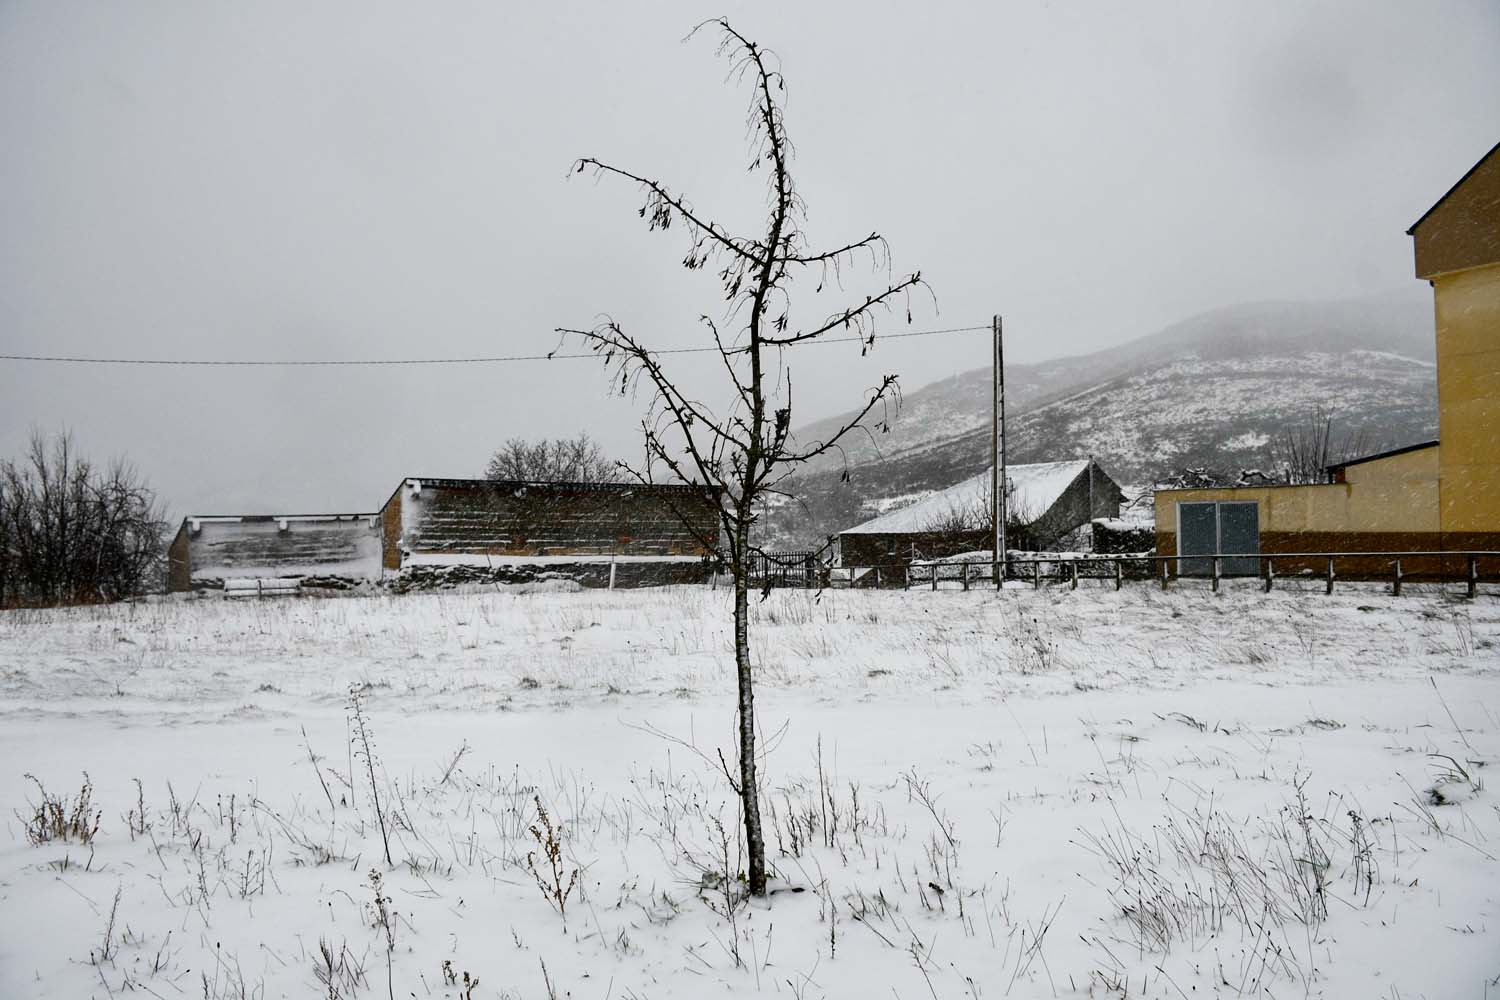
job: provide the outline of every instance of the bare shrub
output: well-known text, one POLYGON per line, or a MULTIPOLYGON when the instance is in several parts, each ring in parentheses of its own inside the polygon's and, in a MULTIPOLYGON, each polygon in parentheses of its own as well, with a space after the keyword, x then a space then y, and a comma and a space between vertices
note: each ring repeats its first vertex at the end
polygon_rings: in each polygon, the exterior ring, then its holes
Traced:
POLYGON ((140 473, 124 459, 100 468, 77 456, 71 436, 65 432, 50 439, 36 431, 22 460, 0 460, 0 606, 76 604, 118 600, 141 594, 158 582, 164 547, 165 520, 157 497, 140 473))
POLYGON ((562 838, 563 834, 561 825, 555 826, 538 796, 534 800, 539 821, 529 827, 529 832, 536 841, 545 859, 545 867, 538 867, 536 851, 528 852, 526 859, 527 866, 544 898, 561 914, 565 915, 566 901, 578 881, 579 870, 575 867, 569 875, 563 860, 562 838))
POLYGON ((76 798, 70 801, 65 797, 50 794, 39 779, 28 773, 25 778, 35 784, 40 800, 34 807, 31 817, 17 816, 23 820, 26 839, 31 845, 36 846, 55 841, 91 844, 97 832, 102 818, 102 811, 94 810, 91 802, 93 790, 88 774, 84 772, 82 784, 76 798))
POLYGON ((1276 471, 1281 473, 1288 484, 1312 484, 1328 482, 1328 466, 1360 456, 1371 449, 1364 428, 1341 428, 1336 434, 1334 414, 1320 405, 1299 421, 1288 423, 1271 439, 1266 448, 1266 457, 1276 471))

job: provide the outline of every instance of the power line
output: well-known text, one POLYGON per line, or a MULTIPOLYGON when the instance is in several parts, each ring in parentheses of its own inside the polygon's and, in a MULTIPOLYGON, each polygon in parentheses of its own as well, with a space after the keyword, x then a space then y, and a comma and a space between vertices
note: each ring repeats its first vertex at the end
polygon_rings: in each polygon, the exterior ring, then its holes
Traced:
MULTIPOLYGON (((450 358, 293 360, 289 359, 263 360, 222 360, 113 358, 9 354, 0 354, 0 360, 10 361, 107 365, 226 367, 314 367, 489 364, 558 360, 597 359, 600 355, 594 352, 450 358)), ((988 331, 990 326, 971 326, 967 327, 877 335, 876 340, 886 340, 988 331)), ((650 352, 657 355, 673 355, 718 352, 717 346, 670 348, 650 352)), ((804 341, 805 345, 862 342, 868 338, 857 336, 804 341)))

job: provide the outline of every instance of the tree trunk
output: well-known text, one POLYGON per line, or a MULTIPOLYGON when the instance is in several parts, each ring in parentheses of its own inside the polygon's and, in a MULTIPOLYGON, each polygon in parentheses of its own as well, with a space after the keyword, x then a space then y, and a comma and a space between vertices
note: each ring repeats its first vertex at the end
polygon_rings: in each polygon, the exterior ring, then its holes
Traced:
POLYGON ((766 892, 765 849, 759 809, 756 765, 753 690, 753 680, 749 652, 748 629, 748 583, 744 572, 735 572, 734 577, 734 620, 735 654, 738 683, 739 748, 740 764, 739 784, 747 846, 747 877, 749 893, 762 897, 766 892))

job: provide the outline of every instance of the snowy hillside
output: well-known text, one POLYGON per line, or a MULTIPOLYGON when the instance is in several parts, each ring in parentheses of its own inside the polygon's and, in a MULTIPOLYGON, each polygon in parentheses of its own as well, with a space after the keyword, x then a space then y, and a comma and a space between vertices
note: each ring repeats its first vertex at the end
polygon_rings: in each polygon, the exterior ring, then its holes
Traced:
MULTIPOLYGON (((1265 464, 1265 444, 1281 427, 1304 418, 1320 405, 1332 409, 1342 427, 1364 428, 1370 447, 1399 446, 1436 436, 1436 396, 1431 305, 1423 288, 1406 293, 1335 303, 1261 303, 1210 312, 1116 349, 1042 364, 1007 366, 1010 460, 1017 463, 1067 460, 1092 455, 1121 484, 1147 483, 1182 465, 1206 465, 1233 470, 1265 464)), ((890 434, 857 440, 849 450, 850 476, 846 483, 835 458, 798 476, 794 489, 807 506, 781 506, 766 518, 767 535, 788 544, 811 544, 895 505, 892 499, 942 489, 981 471, 989 464, 990 370, 978 369, 906 393, 900 417, 890 434)), ((798 437, 810 441, 826 431, 825 421, 799 430, 798 437)))

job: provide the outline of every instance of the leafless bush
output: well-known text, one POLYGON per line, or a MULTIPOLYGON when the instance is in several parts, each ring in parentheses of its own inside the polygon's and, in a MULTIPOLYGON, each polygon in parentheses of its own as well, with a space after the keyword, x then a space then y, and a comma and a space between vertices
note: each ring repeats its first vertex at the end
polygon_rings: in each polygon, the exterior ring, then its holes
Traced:
POLYGON ((1357 457, 1368 452, 1369 443, 1364 429, 1342 428, 1335 434, 1334 414, 1320 405, 1300 421, 1288 423, 1266 446, 1266 458, 1289 484, 1312 484, 1328 482, 1327 466, 1357 457))
POLYGON ((91 802, 93 787, 86 771, 80 790, 74 800, 48 793, 41 781, 29 773, 24 776, 36 785, 40 801, 34 805, 31 817, 17 816, 24 821, 24 830, 27 841, 34 846, 56 841, 91 844, 98 830, 103 811, 93 810, 91 802))
POLYGON ((163 553, 164 516, 154 492, 130 463, 119 459, 100 469, 76 455, 71 436, 62 432, 51 439, 34 432, 24 459, 0 461, 0 605, 56 605, 118 600, 140 594, 157 581, 163 553))
MULTIPOLYGON (((953 502, 927 519, 920 528, 924 532, 960 539, 968 533, 983 532, 993 538, 995 514, 991 488, 986 484, 969 503, 953 502)), ((1043 543, 1036 533, 1036 525, 1041 513, 1017 501, 1013 495, 1015 489, 1011 486, 1007 497, 1006 512, 1006 545, 1008 550, 1037 550, 1043 543)), ((932 553, 939 556, 949 553, 932 553)))
POLYGON ((535 797, 534 801, 539 821, 529 827, 529 831, 541 850, 546 863, 545 867, 538 866, 536 851, 528 852, 526 859, 527 866, 544 898, 561 914, 565 915, 566 901, 578 881, 579 871, 576 867, 568 874, 562 855, 562 829, 560 825, 555 827, 539 797, 535 797))
POLYGON ((143 784, 139 778, 134 778, 134 782, 137 787, 137 804, 128 811, 125 818, 130 837, 133 841, 139 836, 144 836, 150 829, 144 797, 143 784))
POLYGON ((742 852, 718 816, 711 816, 710 821, 713 839, 713 852, 709 862, 705 863, 695 855, 688 855, 688 860, 700 870, 699 893, 711 910, 727 921, 729 932, 729 944, 727 950, 737 968, 744 966, 739 945, 740 940, 738 914, 741 907, 748 899, 744 877, 739 863, 742 852))

